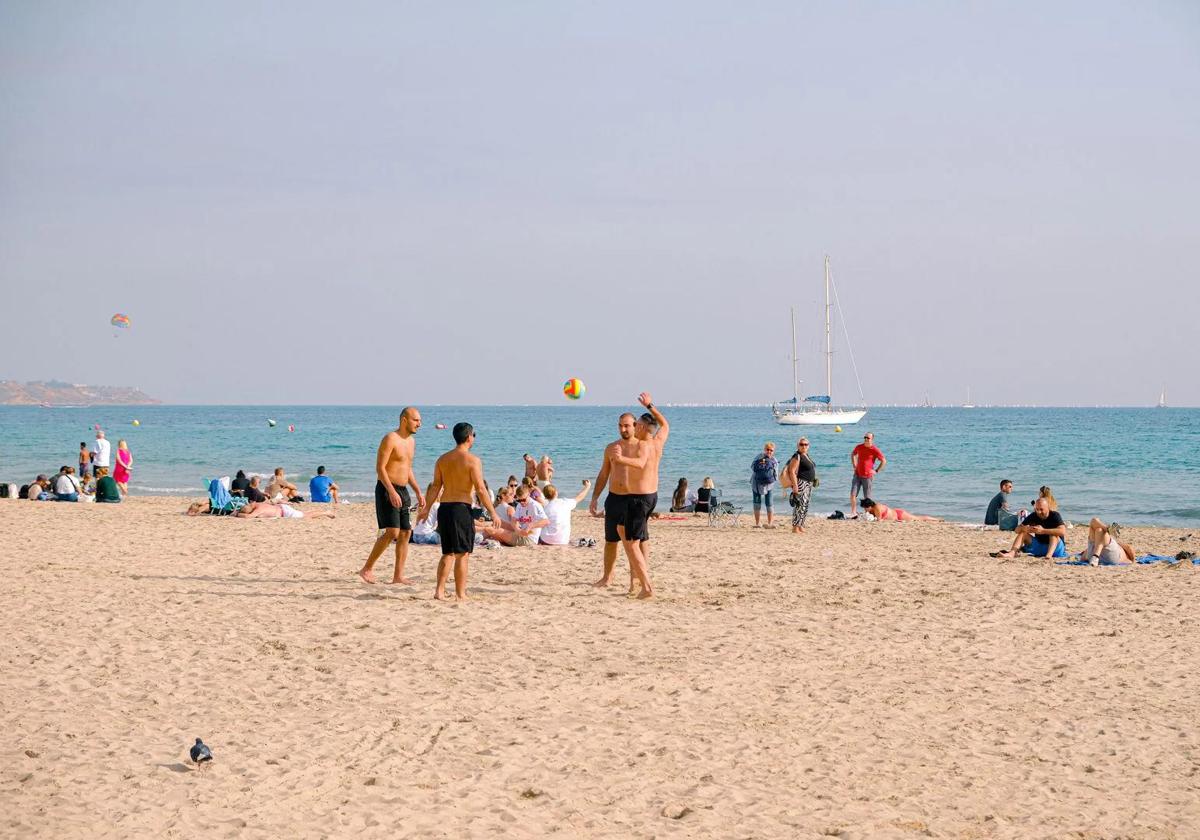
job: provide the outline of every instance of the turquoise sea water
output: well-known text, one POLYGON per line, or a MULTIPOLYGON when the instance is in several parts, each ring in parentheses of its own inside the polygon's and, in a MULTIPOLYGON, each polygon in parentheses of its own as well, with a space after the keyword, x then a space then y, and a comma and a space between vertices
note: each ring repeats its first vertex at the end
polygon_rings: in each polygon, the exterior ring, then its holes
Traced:
MULTIPOLYGON (((749 503, 749 463, 769 438, 787 455, 801 433, 808 435, 822 482, 814 496, 814 512, 848 509, 849 451, 869 429, 890 461, 873 494, 890 505, 961 521, 977 521, 1002 477, 1015 481, 1014 503, 1027 503, 1042 483, 1051 485, 1067 518, 1081 520, 1093 515, 1134 523, 1200 527, 1200 409, 1042 408, 878 408, 840 434, 826 428, 778 427, 766 408, 667 408, 672 430, 662 469, 661 510, 681 475, 694 485, 709 474, 731 499, 749 503)), ((322 406, 190 406, 55 408, 0 406, 0 481, 27 482, 38 473, 75 463, 79 441, 93 441, 92 425, 99 423, 111 439, 127 438, 136 460, 131 487, 134 493, 200 496, 203 478, 232 474, 239 468, 264 474, 281 465, 306 492, 308 479, 322 463, 352 501, 369 499, 374 483, 374 454, 380 437, 397 423, 398 408, 322 406)), ((551 454, 557 467, 556 484, 566 490, 595 475, 603 445, 616 437, 616 419, 622 408, 580 404, 556 406, 421 406, 424 425, 418 436, 417 478, 427 483, 435 457, 451 445, 450 432, 433 429, 436 423, 472 422, 479 432, 475 451, 484 459, 486 476, 493 487, 512 473, 521 474, 521 453, 551 454)))

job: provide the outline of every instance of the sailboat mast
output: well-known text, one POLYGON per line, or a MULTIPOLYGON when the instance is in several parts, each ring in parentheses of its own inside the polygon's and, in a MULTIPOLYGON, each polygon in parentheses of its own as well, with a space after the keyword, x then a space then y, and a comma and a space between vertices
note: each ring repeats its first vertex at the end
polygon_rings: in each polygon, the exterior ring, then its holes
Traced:
POLYGON ((830 399, 829 405, 832 406, 832 358, 831 325, 830 278, 829 268, 830 258, 826 254, 824 265, 825 297, 825 326, 826 348, 826 394, 830 399))
POLYGON ((795 322, 794 307, 790 307, 793 351, 792 357, 794 402, 797 406, 799 402, 798 397, 797 362, 797 351, 795 322))

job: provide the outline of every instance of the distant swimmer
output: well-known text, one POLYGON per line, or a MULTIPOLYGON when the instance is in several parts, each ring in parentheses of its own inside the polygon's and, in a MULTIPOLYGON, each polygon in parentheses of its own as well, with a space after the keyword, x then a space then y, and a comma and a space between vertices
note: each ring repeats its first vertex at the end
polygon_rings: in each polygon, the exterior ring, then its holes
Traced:
MULTIPOLYGON (((446 600, 445 586, 453 563, 456 600, 463 601, 467 598, 468 559, 475 542, 475 523, 472 514, 472 492, 476 495, 494 523, 498 517, 483 479, 482 459, 470 453, 476 437, 472 424, 461 422, 454 425, 452 432, 456 447, 438 458, 428 499, 437 501, 440 493, 440 504, 437 513, 437 528, 443 552, 437 571, 437 580, 434 599, 446 600)), ((428 514, 423 501, 419 519, 428 514)))
MULTIPOLYGON (((616 534, 625 550, 631 569, 630 594, 636 591, 635 583, 640 585, 639 599, 653 598, 653 591, 648 575, 648 522, 657 504, 659 468, 664 448, 669 435, 669 423, 653 403, 649 393, 643 391, 638 400, 648 411, 634 421, 632 439, 626 439, 622 428, 622 439, 611 444, 606 450, 602 475, 607 465, 608 474, 602 476, 612 483, 612 488, 624 490, 624 498, 618 501, 620 512, 614 517, 616 534)), ((605 575, 596 585, 605 586, 612 574, 606 558, 605 575)), ((606 551, 609 540, 608 504, 606 500, 606 551)), ((623 425, 632 415, 623 415, 621 421, 623 425)), ((593 508, 598 494, 593 493, 593 508)))
POLYGON ((372 573, 373 566, 391 542, 396 542, 394 575, 391 584, 412 584, 403 575, 412 530, 410 486, 416 496, 418 505, 424 508, 425 498, 412 470, 415 451, 415 434, 421 426, 421 416, 416 408, 406 407, 400 415, 398 428, 384 436, 378 448, 376 466, 375 507, 378 527, 381 531, 359 575, 367 583, 377 583, 372 573))

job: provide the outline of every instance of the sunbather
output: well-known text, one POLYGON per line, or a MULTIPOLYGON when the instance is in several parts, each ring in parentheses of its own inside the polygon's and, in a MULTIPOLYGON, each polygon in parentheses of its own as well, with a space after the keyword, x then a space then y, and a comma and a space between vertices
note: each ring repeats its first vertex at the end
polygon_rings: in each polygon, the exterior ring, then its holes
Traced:
POLYGON ((267 502, 251 502, 237 512, 236 516, 244 518, 334 518, 335 514, 331 511, 317 508, 302 511, 288 504, 278 504, 267 502))
POLYGON ((1053 557, 1060 558, 1066 556, 1065 542, 1066 526, 1060 514, 1056 511, 1051 510, 1049 501, 1044 495, 1035 500, 1033 512, 1017 527, 1014 541, 1009 549, 993 553, 992 557, 1011 558, 1021 551, 1037 557, 1053 557))
POLYGON ((1135 562, 1135 553, 1131 544, 1119 542, 1117 538, 1121 532, 1118 523, 1106 525, 1097 518, 1092 518, 1089 524, 1088 546, 1084 557, 1092 566, 1105 565, 1113 565, 1126 562, 1135 562))
POLYGON ((930 516, 913 514, 903 509, 892 508, 868 498, 863 498, 861 505, 863 510, 881 521, 943 521, 938 518, 930 516))

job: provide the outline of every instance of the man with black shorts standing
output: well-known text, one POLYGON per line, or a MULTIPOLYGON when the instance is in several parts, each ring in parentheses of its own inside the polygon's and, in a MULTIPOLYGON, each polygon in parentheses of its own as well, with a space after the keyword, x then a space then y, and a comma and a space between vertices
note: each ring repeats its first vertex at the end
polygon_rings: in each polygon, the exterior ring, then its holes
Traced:
MULTIPOLYGON (((616 534, 624 548, 631 567, 631 595, 636 591, 635 582, 641 586, 640 599, 652 598, 653 592, 648 576, 648 521, 657 504, 659 466, 669 431, 669 423, 653 403, 649 393, 643 391, 638 400, 648 411, 635 421, 632 439, 616 441, 606 449, 606 460, 614 487, 620 486, 626 491, 620 505, 623 511, 613 517, 616 522, 616 534)), ((606 549, 609 541, 608 506, 606 502, 606 549)), ((611 574, 606 557, 606 575, 611 574)), ((607 585, 607 581, 603 578, 597 585, 607 585)))
MULTIPOLYGON (((626 482, 626 471, 621 469, 614 472, 610 454, 624 445, 633 446, 636 417, 627 412, 620 415, 618 422, 619 438, 605 448, 601 467, 595 480, 589 510, 592 516, 599 517, 598 507, 600 494, 608 487, 609 491, 604 502, 604 526, 605 536, 602 577, 592 585, 601 588, 609 586, 614 571, 620 539, 617 527, 624 523, 625 501, 629 491, 626 482)), ((631 570, 631 591, 633 587, 633 579, 631 570)))
MULTIPOLYGON (((445 587, 453 561, 456 601, 466 600, 469 555, 474 550, 475 522, 471 512, 472 492, 476 495, 493 521, 498 521, 490 495, 484 483, 481 459, 469 452, 477 436, 470 423, 461 422, 454 425, 452 432, 456 447, 438 458, 428 498, 430 505, 441 497, 437 517, 437 529, 443 554, 439 563, 434 599, 446 600, 445 587)), ((423 502, 419 520, 428 515, 423 502)))
POLYGON ((375 507, 378 527, 381 531, 365 564, 358 574, 367 583, 377 583, 371 570, 390 542, 396 541, 394 577, 390 583, 410 585, 412 581, 403 577, 412 525, 410 510, 411 500, 408 488, 411 487, 420 506, 424 507, 425 499, 413 471, 413 460, 415 452, 415 434, 421 425, 420 413, 415 407, 407 407, 401 412, 398 428, 384 436, 378 448, 376 466, 375 507))

